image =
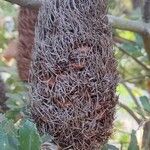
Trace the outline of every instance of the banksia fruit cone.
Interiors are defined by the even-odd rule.
[[[17,47],[17,55],[16,57],[18,70],[20,78],[24,81],[28,81],[29,73],[30,64],[31,60],[33,44],[34,43],[35,29],[35,24],[37,20],[38,13],[38,9],[21,8],[19,13],[18,22],[18,27],[19,37]]]
[[[38,21],[35,32],[35,43],[33,53],[33,59],[31,69],[31,76],[30,80],[31,84],[31,90],[30,94],[31,98],[31,117],[36,123],[38,128],[41,133],[48,133],[54,137],[54,141],[63,149],[86,150],[97,150],[103,146],[111,135],[117,97],[115,94],[116,87],[118,80],[118,75],[116,69],[116,62],[113,55],[112,42],[112,37],[106,14],[107,13],[106,8],[107,4],[106,1],[100,0],[65,0],[46,0],[41,8],[39,12]]]

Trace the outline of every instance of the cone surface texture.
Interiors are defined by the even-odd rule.
[[[35,29],[35,24],[37,20],[38,12],[38,10],[37,9],[21,8],[19,13],[18,22],[18,27],[19,37],[17,47],[17,55],[16,57],[18,70],[20,78],[24,81],[28,81],[29,73],[30,64],[31,60],[33,44],[34,43]]]
[[[30,93],[31,101],[31,117],[36,123],[38,128],[41,133],[48,133],[54,137],[54,141],[63,149],[84,150],[97,150],[103,146],[106,143],[112,132],[113,123],[115,111],[115,107],[117,103],[116,88],[118,81],[118,74],[116,70],[116,62],[113,54],[112,41],[112,37],[110,27],[108,23],[107,12],[107,5],[106,1],[100,0],[46,0],[40,8],[37,25],[35,29],[35,42],[33,52],[33,59],[31,69],[31,77],[30,75],[31,89]]]

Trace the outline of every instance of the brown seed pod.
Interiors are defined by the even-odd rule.
[[[116,62],[113,54],[111,30],[108,21],[106,8],[107,4],[106,1],[100,0],[51,0],[52,1],[46,0],[41,8],[39,12],[38,21],[35,32],[35,42],[33,52],[33,60],[31,70],[31,90],[30,94],[31,98],[31,116],[37,125],[38,128],[41,133],[48,133],[54,137],[54,141],[63,149],[86,150],[97,150],[105,144],[112,133],[112,129],[116,103],[117,105],[117,98],[115,94],[116,88],[118,81],[118,74],[116,70]]]
[[[24,81],[28,81],[29,74],[29,70],[32,53],[32,50],[34,41],[35,31],[34,33],[35,28],[35,24],[37,20],[38,10],[38,9],[21,8],[19,13],[18,22],[18,27],[19,37],[17,47],[17,55],[16,57],[18,70],[20,78]]]

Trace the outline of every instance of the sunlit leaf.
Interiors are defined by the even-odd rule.
[[[117,87],[117,92],[123,96],[128,96],[128,93],[125,87],[121,84],[120,83]]]
[[[136,38],[135,33],[128,31],[118,30],[117,28],[117,32],[119,35],[121,37],[128,40],[135,41]]]
[[[129,141],[129,135],[127,134],[122,134],[122,136],[120,136],[119,141],[121,143],[128,143]]]

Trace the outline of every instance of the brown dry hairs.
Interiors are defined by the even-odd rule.
[[[118,80],[118,73],[116,67],[116,63],[112,46],[112,38],[111,29],[108,22],[107,13],[107,1],[101,0],[51,0],[45,0],[39,11],[38,22],[35,28],[35,39],[30,74],[30,96],[31,100],[30,107],[31,117],[37,125],[40,133],[48,133],[54,137],[54,141],[63,149],[86,150],[97,150],[105,144],[112,133],[115,109],[118,99],[115,93]]]

